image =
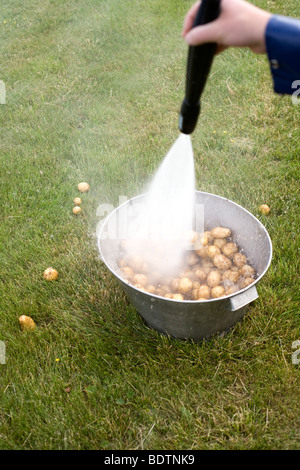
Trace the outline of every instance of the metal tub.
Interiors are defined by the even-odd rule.
[[[248,305],[258,297],[256,286],[270,266],[272,255],[272,245],[269,234],[261,222],[248,211],[239,205],[227,199],[213,194],[196,191],[196,205],[204,205],[205,230],[209,230],[217,225],[231,228],[233,241],[245,252],[250,263],[255,269],[257,276],[252,284],[236,293],[222,298],[203,301],[180,301],[157,296],[140,290],[130,285],[119,276],[117,263],[119,252],[119,242],[122,237],[122,229],[135,212],[135,206],[143,202],[144,195],[138,196],[125,202],[116,209],[105,219],[98,236],[98,245],[101,258],[111,272],[115,275],[137,311],[149,326],[161,332],[178,338],[198,340],[207,339],[214,335],[227,332],[234,325],[243,318],[247,310]]]

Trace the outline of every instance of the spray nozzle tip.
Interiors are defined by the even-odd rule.
[[[179,116],[179,129],[182,133],[187,134],[191,134],[194,130],[196,126],[198,118],[200,111],[200,102],[194,105],[189,104],[185,99],[182,103]]]

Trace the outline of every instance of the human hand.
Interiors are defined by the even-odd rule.
[[[220,16],[214,21],[201,26],[193,27],[194,21],[201,2],[197,1],[190,9],[185,18],[182,34],[186,42],[190,45],[198,45],[210,42],[217,43],[217,53],[229,47],[248,47],[255,53],[266,53],[265,34],[266,27],[271,15],[271,14],[243,0],[222,0]]]

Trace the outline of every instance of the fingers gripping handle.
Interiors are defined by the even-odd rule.
[[[188,56],[186,76],[186,80],[185,97],[181,107],[179,121],[179,127],[180,131],[186,134],[192,133],[196,126],[200,110],[200,99],[205,86],[217,47],[217,43],[207,43],[202,45],[189,47]],[[221,0],[202,0],[195,19],[193,27],[199,26],[208,23],[217,19],[220,13],[220,6]]]

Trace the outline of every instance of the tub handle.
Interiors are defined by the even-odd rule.
[[[256,287],[257,286],[252,286],[252,287],[242,293],[232,297],[229,299],[229,303],[227,309],[227,310],[234,311],[238,310],[245,306],[259,297]]]

